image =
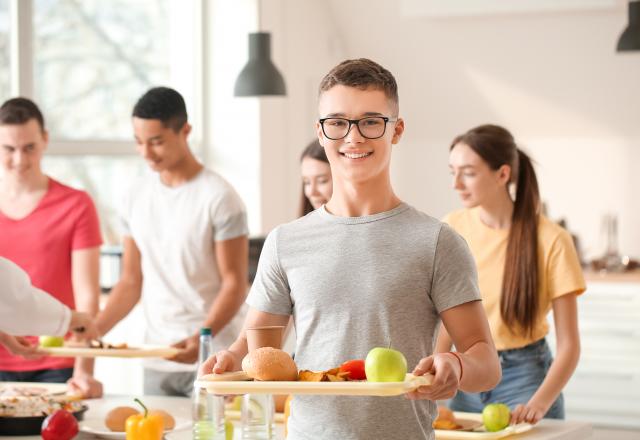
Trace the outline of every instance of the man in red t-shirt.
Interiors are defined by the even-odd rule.
[[[35,286],[49,293],[69,307],[95,315],[98,311],[99,289],[99,247],[102,243],[97,213],[91,198],[84,192],[70,188],[45,175],[41,168],[41,160],[48,143],[48,135],[41,112],[33,102],[25,98],[16,98],[6,101],[0,108],[0,165],[2,172],[0,183],[0,255],[12,261],[27,272]],[[47,357],[37,360],[27,360],[10,354],[4,347],[0,347],[0,381],[68,382],[71,390],[87,397],[98,397],[102,395],[102,385],[93,378],[93,360],[80,358],[74,362],[72,358]],[[27,321],[31,316],[23,316]]]

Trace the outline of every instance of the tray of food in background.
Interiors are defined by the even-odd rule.
[[[218,374],[211,374],[203,376],[196,382],[197,386],[207,389],[208,393],[225,395],[250,393],[273,394],[348,395],[355,396],[395,396],[404,394],[431,383],[432,375],[416,376],[407,373],[406,360],[401,353],[390,349],[376,348],[371,350],[366,360],[351,360],[344,363],[339,367],[324,371],[298,370],[294,360],[284,351],[269,347],[263,347],[249,352],[242,362],[243,371]],[[382,356],[378,355],[380,349]]]
[[[510,412],[487,416],[480,413],[453,412],[445,407],[438,407],[438,415],[436,419],[433,423],[434,432],[437,440],[471,440],[475,439],[480,440],[488,440],[499,439],[526,432],[532,429],[533,425],[526,423],[522,423],[515,425],[509,425]]]
[[[77,420],[81,420],[88,407],[82,402],[78,396],[65,394],[66,390],[66,384],[29,383],[25,382],[1,382],[0,387],[0,436],[39,435],[45,418],[56,411],[63,409],[73,414]]]
[[[95,340],[86,345],[81,345],[72,342],[64,341],[60,345],[44,344],[40,343],[40,350],[47,353],[49,356],[64,357],[120,357],[137,358],[146,357],[167,358],[175,355],[180,351],[174,347],[151,345],[129,346],[125,343],[113,344]]]

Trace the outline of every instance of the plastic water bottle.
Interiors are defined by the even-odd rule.
[[[193,425],[192,438],[195,440],[224,440],[226,435],[225,430],[224,407],[224,397],[210,394],[205,389],[194,386],[192,415],[194,424]],[[213,348],[212,337],[210,328],[202,328],[200,331],[200,337],[198,367],[213,354]]]

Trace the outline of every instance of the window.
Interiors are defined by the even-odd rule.
[[[195,61],[193,51],[183,49],[194,46],[195,37],[194,28],[196,2],[182,2],[175,0],[109,0],[34,0],[33,7],[33,95],[44,112],[54,144],[54,151],[63,153],[69,150],[63,141],[84,140],[94,141],[125,140],[130,144],[131,134],[131,110],[137,98],[149,88],[158,85],[170,85],[183,93],[188,103],[193,106]],[[190,111],[193,120],[197,116]]]
[[[33,59],[35,99],[43,109],[51,135],[55,139],[108,139],[131,140],[130,112],[135,100],[151,86],[171,84],[169,48],[169,0],[140,0],[133,2],[125,0],[98,1],[56,0],[35,0],[33,11]]]
[[[0,100],[3,101],[10,97],[10,81],[11,67],[10,52],[10,19],[9,0],[0,0],[0,66],[4,66],[0,70]]]

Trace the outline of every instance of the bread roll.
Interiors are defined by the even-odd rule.
[[[262,347],[248,353],[242,361],[242,368],[249,376],[256,380],[267,381],[293,381],[297,380],[298,374],[297,366],[289,354],[281,350],[270,347]]]
[[[115,408],[108,412],[105,419],[105,424],[108,429],[115,432],[125,432],[125,427],[126,419],[132,415],[139,414],[139,412],[134,408],[126,406],[121,406]]]

